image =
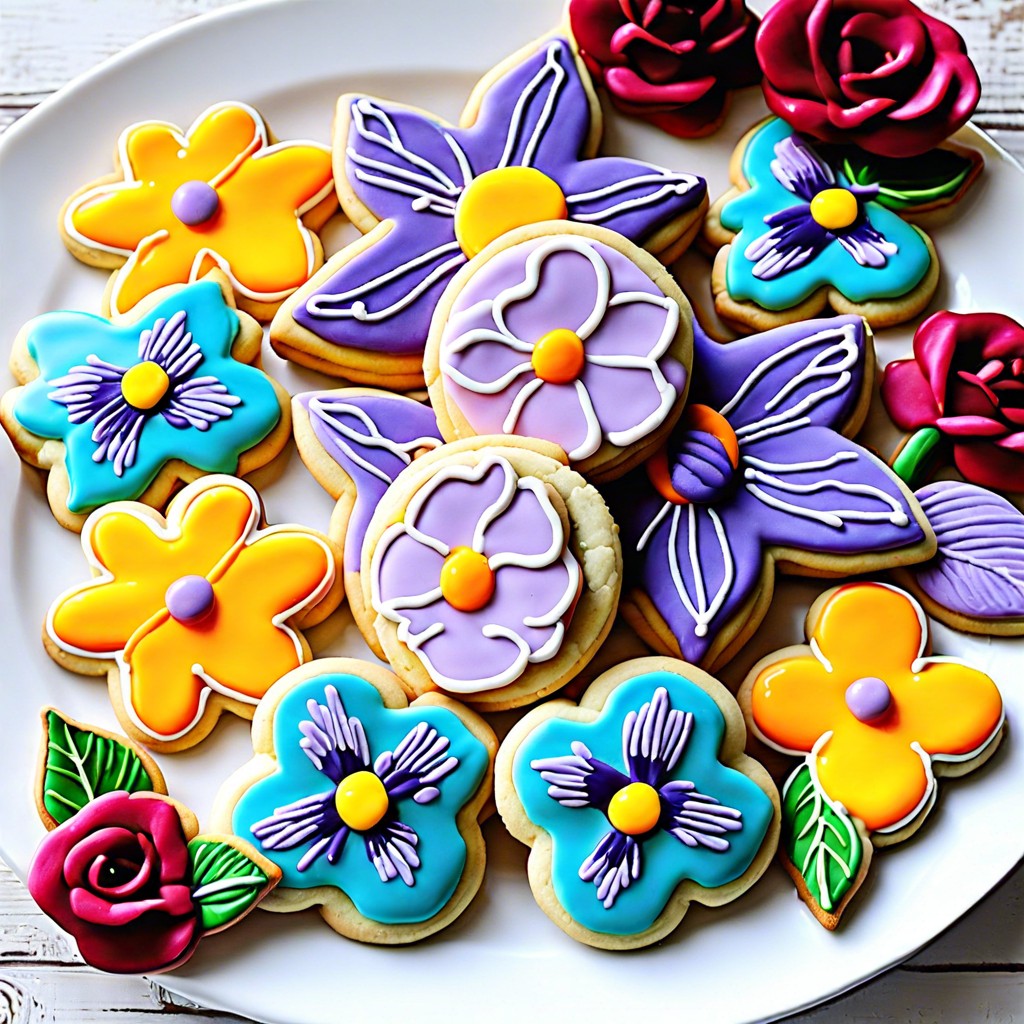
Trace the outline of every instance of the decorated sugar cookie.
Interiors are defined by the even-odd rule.
[[[850,439],[864,419],[873,379],[874,355],[870,332],[859,317],[838,317],[792,325],[725,344],[713,342],[695,325],[694,380],[684,415],[665,446],[636,471],[623,478],[609,494],[622,532],[628,577],[623,611],[654,649],[711,667],[725,663],[756,629],[771,602],[775,564],[810,575],[835,576],[921,561],[935,552],[935,538],[906,485],[876,457]]]
[[[565,455],[555,446],[531,439],[483,437],[446,445],[419,458],[398,477],[379,502],[364,538],[361,570],[364,604],[375,612],[373,623],[381,647],[408,692],[416,695],[440,689],[480,709],[499,710],[528,704],[566,684],[587,664],[612,626],[621,584],[621,556],[616,528],[602,496],[566,465]]]
[[[178,484],[208,473],[246,474],[266,464],[283,449],[291,432],[287,393],[260,369],[261,330],[255,320],[235,310],[216,279],[160,292],[130,314],[110,321],[87,313],[49,312],[29,322],[16,339],[10,365],[21,386],[7,392],[0,403],[0,419],[22,459],[49,472],[47,492],[52,511],[63,526],[80,532],[87,513],[109,502],[136,499],[160,509]]]
[[[594,481],[622,474],[665,438],[682,409],[688,384],[692,342],[692,309],[670,274],[652,257],[617,234],[593,227],[559,223],[528,226],[502,236],[461,270],[443,295],[434,318],[423,368],[440,429],[449,440],[482,434],[513,434],[538,437],[560,445],[574,466]]]
[[[271,341],[278,352],[304,364],[360,382],[405,389],[422,385],[422,357],[434,308],[454,272],[504,232],[523,225],[547,220],[566,220],[613,229],[669,264],[685,249],[696,232],[707,201],[704,179],[623,157],[596,157],[602,130],[599,107],[587,74],[565,38],[547,37],[524,48],[487,74],[471,95],[457,128],[424,111],[363,95],[344,95],[339,100],[335,126],[335,169],[341,205],[353,224],[367,234],[341,251],[282,307],[271,328]]]
[[[417,456],[442,444],[435,416],[430,406],[400,395],[366,388],[344,388],[330,391],[304,393],[293,397],[294,430],[300,455],[317,480],[338,502],[331,523],[332,537],[343,542],[345,591],[350,609],[366,641],[380,658],[385,658],[373,627],[374,612],[364,604],[360,570],[363,539],[375,508],[391,483]]]
[[[232,477],[208,476],[186,487],[171,501],[166,518],[139,503],[121,502],[103,507],[88,518],[82,533],[83,548],[94,578],[63,593],[48,610],[43,639],[49,653],[63,666],[85,675],[107,675],[111,699],[123,728],[134,739],[156,750],[175,751],[197,744],[209,733],[223,710],[249,718],[271,683],[312,656],[298,624],[308,625],[323,619],[340,600],[332,544],[317,532],[296,525],[264,527],[260,499],[250,486]]]
[[[105,296],[105,311],[121,314],[161,287],[195,281],[216,267],[229,278],[239,306],[260,319],[268,319],[283,299],[309,278],[323,261],[323,249],[315,233],[337,207],[328,147],[309,141],[276,143],[258,112],[241,103],[219,103],[202,113],[186,132],[162,120],[141,122],[128,127],[117,142],[115,173],[86,185],[67,200],[61,213],[61,232],[69,251],[89,265],[115,269]]]
[[[860,184],[847,176],[841,164],[778,118],[771,118],[752,129],[739,143],[732,162],[733,188],[713,204],[705,224],[705,238],[718,249],[711,283],[719,316],[744,330],[760,330],[818,315],[828,306],[838,313],[862,315],[875,327],[886,327],[912,318],[923,310],[937,289],[939,262],[929,237],[878,201],[880,183]]]
[[[783,859],[802,896],[823,925],[832,929],[866,873],[871,847],[897,842],[917,831],[936,800],[936,776],[964,776],[991,756],[1001,739],[1004,717],[999,689],[987,675],[952,657],[928,657],[927,621],[918,603],[901,591],[879,583],[845,584],[822,595],[809,611],[805,628],[809,645],[786,648],[762,659],[750,672],[738,696],[752,730],[771,747],[804,757],[783,788]]]
[[[417,941],[450,924],[470,903],[482,883],[486,850],[478,822],[490,793],[496,738],[484,721],[455,701],[431,693],[409,703],[393,674],[381,666],[349,659],[326,659],[292,671],[269,691],[253,722],[254,759],[223,785],[214,812],[220,826],[254,843],[282,871],[282,885],[263,908],[287,913],[316,905],[329,925],[345,936],[372,943],[393,944]]]
[[[152,759],[121,737],[75,721],[48,707],[43,712],[44,739],[36,795],[38,809],[48,832],[36,852],[27,879],[28,890],[41,909],[72,936],[83,959],[91,966],[112,973],[157,973],[171,970],[188,960],[201,939],[241,921],[277,883],[281,871],[246,842],[229,835],[199,834],[197,818],[190,810],[167,796],[163,778]]]
[[[534,895],[543,911],[574,939],[601,948],[617,949],[643,947],[664,938],[679,925],[692,900],[715,907],[741,896],[765,871],[777,847],[779,828],[778,794],[765,769],[743,753],[745,730],[737,704],[721,684],[695,667],[663,657],[629,661],[601,675],[583,695],[579,707],[566,700],[551,701],[525,715],[501,745],[496,769],[496,795],[500,814],[513,835],[531,847],[528,871]]]

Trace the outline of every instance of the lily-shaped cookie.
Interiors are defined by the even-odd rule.
[[[153,748],[191,746],[209,733],[224,708],[248,718],[272,682],[311,657],[306,640],[290,623],[319,604],[330,611],[326,600],[335,578],[335,556],[325,537],[299,526],[277,526],[260,530],[261,504],[253,488],[231,477],[208,476],[185,488],[171,503],[166,520],[143,504],[124,502],[105,506],[88,518],[81,538],[95,578],[64,593],[48,612],[44,637],[48,650],[60,663],[85,674],[108,674],[111,697],[123,727],[135,739]]]
[[[270,312],[323,262],[322,247],[311,229],[318,228],[335,208],[330,151],[314,142],[273,143],[266,125],[258,112],[241,103],[220,103],[206,110],[186,132],[164,121],[143,121],[124,130],[117,145],[117,174],[86,186],[66,201],[61,223],[66,245],[82,260],[96,266],[117,267],[107,301],[112,312],[126,311],[159,287],[196,280],[216,265],[229,277],[241,306],[257,315]]]
[[[394,370],[415,379],[434,308],[444,288],[458,268],[500,234],[527,223],[563,219],[609,227],[671,260],[689,240],[684,235],[707,201],[704,179],[621,157],[595,157],[601,129],[584,74],[567,40],[555,37],[530,45],[489,73],[472,94],[459,127],[450,126],[430,114],[363,95],[346,95],[339,101],[336,129],[336,154],[344,163],[347,181],[338,182],[343,206],[353,223],[369,234],[335,256],[325,268],[283,307],[271,330],[276,348],[301,360],[316,358],[347,366],[346,376],[367,377],[366,354],[394,359]]]

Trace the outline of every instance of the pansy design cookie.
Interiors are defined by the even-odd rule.
[[[482,709],[499,710],[527,704],[561,687],[586,665],[611,627],[621,584],[621,555],[614,523],[600,494],[565,464],[565,456],[557,447],[530,439],[488,437],[453,443],[420,457],[383,495],[365,535],[362,556],[363,601],[376,613],[374,624],[380,644],[406,689],[413,695],[440,689]]]
[[[778,118],[771,118],[754,128],[740,142],[732,161],[734,187],[714,204],[704,225],[708,243],[719,248],[711,280],[717,311],[724,319],[746,330],[766,328],[815,316],[829,306],[838,313],[863,315],[875,328],[889,326],[915,317],[929,302],[938,283],[939,265],[929,237],[876,200],[881,185],[853,182],[825,153]]]
[[[233,308],[217,280],[161,291],[147,310],[111,321],[87,313],[49,312],[29,322],[16,339],[11,367],[21,385],[6,393],[0,405],[0,420],[20,455],[31,464],[49,471],[47,494],[54,515],[68,529],[81,530],[86,513],[109,502],[132,498],[160,508],[178,483],[209,473],[247,473],[269,462],[285,445],[291,432],[287,393],[259,368],[262,333],[253,319]]]
[[[711,667],[724,663],[755,630],[773,596],[774,564],[812,575],[834,576],[920,561],[935,551],[935,540],[907,487],[880,460],[847,437],[860,427],[870,395],[874,358],[870,334],[860,317],[839,317],[793,325],[725,344],[713,342],[695,325],[694,381],[686,413],[662,450],[618,484],[612,502],[622,529],[629,578],[624,613],[657,650]]]
[[[36,851],[27,878],[28,890],[41,909],[73,938],[83,959],[91,966],[112,973],[158,973],[174,969],[189,959],[201,939],[241,921],[277,883],[281,871],[246,842],[227,835],[199,834],[197,819],[189,809],[167,797],[162,776],[152,759],[120,737],[95,727],[80,724],[49,707],[43,711],[44,740],[36,793],[37,806],[48,833]]]
[[[559,219],[607,227],[642,245],[667,263],[678,257],[696,232],[707,201],[704,179],[623,157],[596,157],[601,134],[600,110],[588,78],[566,38],[551,37],[529,45],[491,71],[474,90],[457,128],[429,113],[363,95],[344,95],[339,101],[335,127],[335,161],[340,202],[353,224],[367,234],[340,252],[283,306],[270,329],[275,350],[300,362],[361,382],[408,388],[422,384],[422,358],[434,307],[455,271],[502,233],[526,224]]]
[[[937,798],[937,775],[961,776],[983,763],[996,750],[1004,724],[1003,705],[997,685],[984,673],[952,657],[928,657],[927,621],[918,603],[901,591],[878,582],[842,585],[822,595],[807,614],[806,633],[809,645],[787,648],[766,657],[752,669],[739,694],[752,730],[771,747],[804,757],[783,788],[783,857],[805,900],[826,927],[833,928],[866,872],[869,839],[875,847],[900,841],[918,829]]]
[[[271,689],[252,723],[255,758],[224,784],[213,813],[223,827],[251,841],[282,870],[282,885],[264,909],[287,912],[317,906],[328,924],[343,935],[366,942],[389,944],[417,941],[450,924],[471,902],[483,878],[485,851],[479,820],[490,792],[496,740],[492,731],[476,714],[440,695],[426,695],[409,704],[395,676],[383,667],[349,659],[319,660],[289,674]]]
[[[496,793],[500,814],[513,835],[531,847],[528,870],[532,889],[541,908],[574,939],[603,948],[637,948],[662,939],[678,926],[692,900],[716,907],[737,898],[761,876],[775,852],[779,830],[779,797],[765,769],[743,753],[745,731],[738,705],[720,683],[693,666],[661,657],[626,662],[599,677],[584,694],[579,706],[567,701],[552,701],[524,716],[502,744],[496,768]]]
[[[260,114],[242,103],[220,103],[203,112],[187,131],[162,121],[139,122],[124,130],[117,144],[115,173],[86,185],[67,200],[61,214],[61,233],[74,256],[96,267],[116,268],[104,300],[111,313],[123,313],[161,287],[195,281],[216,267],[229,278],[239,306],[261,319],[268,319],[283,299],[308,279],[323,261],[323,250],[315,232],[337,207],[329,148],[307,140],[275,143]]]
[[[620,475],[663,440],[680,414],[688,385],[692,343],[692,313],[687,300],[666,270],[652,257],[613,232],[569,224],[529,226],[503,236],[461,270],[441,298],[432,326],[423,368],[440,429],[449,440],[482,434],[515,434],[542,438],[560,445],[574,466],[594,481]]]
[[[139,503],[121,502],[106,506],[89,517],[82,534],[83,548],[94,578],[65,592],[51,605],[43,631],[46,649],[63,666],[86,675],[108,675],[110,695],[122,726],[133,739],[155,749],[174,751],[201,742],[224,709],[250,719],[257,703],[276,679],[311,658],[309,648],[296,623],[311,624],[327,615],[340,599],[332,544],[320,534],[296,525],[264,527],[260,501],[253,488],[231,477],[209,476],[183,489],[170,504],[166,518]]]
[[[337,503],[329,532],[343,545],[345,590],[350,610],[368,644],[380,658],[385,658],[373,628],[374,611],[364,604],[360,568],[363,539],[376,506],[395,478],[420,454],[440,446],[442,439],[432,407],[401,395],[368,388],[343,388],[335,390],[303,393],[293,398],[294,431],[298,450],[306,466]]]

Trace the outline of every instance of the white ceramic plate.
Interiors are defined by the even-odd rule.
[[[524,873],[526,853],[494,820],[486,826],[489,860],[484,890],[454,927],[406,950],[365,946],[337,937],[313,911],[295,915],[254,914],[231,932],[205,942],[193,960],[161,983],[199,1003],[274,1022],[447,1018],[456,1007],[476,1007],[494,1021],[527,1015],[538,1020],[630,1018],[728,1022],[769,1019],[812,1005],[907,958],[971,907],[1024,857],[1024,816],[1018,813],[1024,749],[1012,736],[978,775],[943,785],[931,819],[913,841],[879,855],[850,915],[837,934],[828,934],[810,917],[777,864],[743,899],[717,911],[694,906],[682,926],[667,942],[636,955],[613,955],[577,945],[551,924],[534,903]],[[237,7],[189,22],[133,48],[66,88],[8,132],[0,149],[3,187],[0,193],[0,333],[8,345],[26,319],[57,307],[97,311],[107,275],[69,257],[55,228],[61,202],[78,184],[109,171],[113,142],[124,125],[151,117],[187,124],[213,101],[239,98],[260,107],[279,136],[328,139],[335,97],[348,89],[380,94],[456,118],[475,79],[498,59],[550,28],[559,13],[559,0],[389,0],[385,3],[308,0]],[[42,832],[31,795],[40,705],[51,702],[80,720],[116,728],[103,683],[64,672],[47,657],[38,638],[47,604],[86,571],[77,536],[58,528],[47,509],[40,478],[0,444],[0,573],[9,583],[0,633],[5,660],[0,683],[0,853],[23,877]],[[1002,310],[1021,319],[1024,296],[1001,252],[1024,236],[1024,176],[988,139],[969,130],[969,141],[986,152],[987,171],[953,221],[935,232],[945,273],[933,308]],[[757,90],[746,90],[721,131],[708,140],[682,143],[641,124],[609,117],[605,148],[707,176],[712,197],[724,189],[731,145],[763,111]],[[159,758],[171,792],[206,818],[218,783],[250,756],[247,724],[226,715],[210,739],[190,753]],[[1002,682],[1013,727],[1024,718],[1020,643],[974,639],[936,628],[935,650],[963,656]],[[270,519],[326,528],[332,504],[293,453],[282,473],[261,481]],[[797,639],[803,612],[819,588],[805,582],[782,586],[772,614],[725,679],[734,683],[757,656]],[[367,654],[346,612],[312,633],[316,654]],[[325,384],[324,377],[286,365],[269,353],[265,365],[293,392]],[[708,263],[689,256],[684,281],[698,307],[708,305]],[[883,332],[878,344],[883,362],[909,349],[910,330]],[[877,409],[871,439],[887,452],[893,442]],[[327,232],[328,252],[337,249],[353,230],[338,224]]]

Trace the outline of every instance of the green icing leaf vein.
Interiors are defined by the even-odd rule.
[[[256,903],[269,880],[265,872],[241,850],[229,843],[198,837],[190,842],[188,847],[192,872],[193,899],[197,906],[202,928],[206,931],[226,926],[244,914]]]

